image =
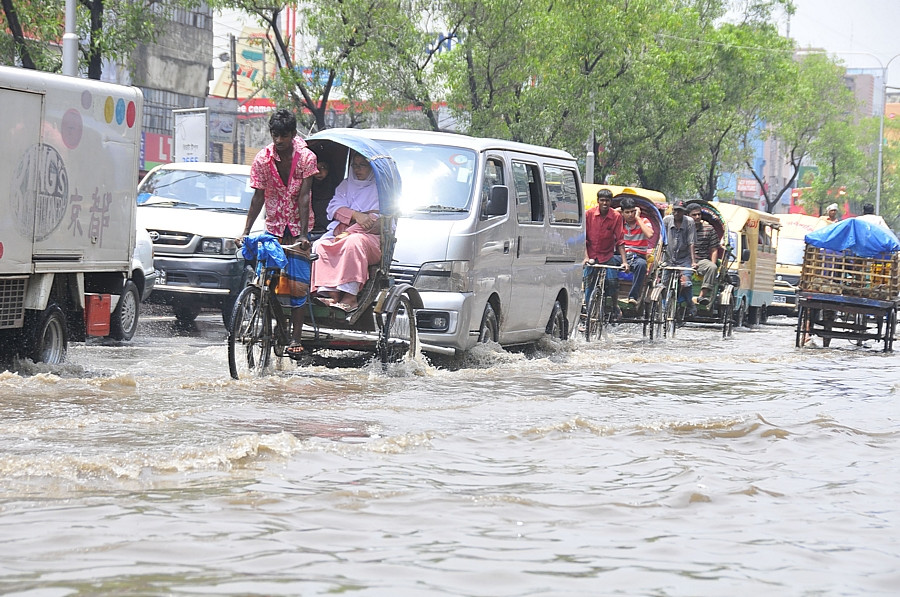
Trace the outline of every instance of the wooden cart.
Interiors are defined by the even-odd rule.
[[[897,252],[876,258],[856,256],[847,251],[840,252],[806,245],[798,297],[798,322],[796,332],[796,347],[803,347],[813,335],[821,337],[823,346],[829,346],[832,338],[846,339],[861,346],[866,341],[882,342],[884,351],[891,351],[896,329],[898,296],[900,292],[900,263]]]

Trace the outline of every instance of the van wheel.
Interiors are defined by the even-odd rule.
[[[140,306],[140,300],[137,287],[131,280],[127,280],[125,284],[117,305],[111,316],[110,323],[110,332],[109,337],[116,340],[132,340],[138,325]]]
[[[555,339],[564,340],[568,339],[567,324],[565,314],[558,299],[554,305],[549,321],[546,328],[546,333]]]
[[[478,343],[497,342],[499,337],[499,322],[495,311],[489,302],[485,309],[480,328],[478,340]]]
[[[174,315],[178,321],[185,323],[193,323],[201,312],[201,307],[199,303],[190,300],[176,299],[172,306]]]
[[[60,364],[64,359],[67,347],[67,336],[65,315],[59,306],[54,303],[49,305],[37,318],[37,325],[34,326],[26,344],[26,356],[35,362],[42,362],[53,365]]]

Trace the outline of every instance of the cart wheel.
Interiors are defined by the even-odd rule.
[[[587,315],[585,325],[585,339],[589,342],[601,339],[604,322],[604,301],[602,296],[598,297],[592,296],[587,307]]]
[[[404,294],[399,296],[395,309],[391,312],[383,314],[384,322],[379,338],[377,352],[382,364],[397,362],[406,356],[412,359],[417,351],[417,334],[415,314],[408,296]]]
[[[651,302],[649,318],[649,337],[651,341],[660,339],[663,335],[663,325],[664,321],[663,308],[659,298]]]
[[[891,309],[889,313],[885,327],[884,351],[888,352],[892,351],[892,344],[895,336],[896,328],[896,322],[897,314],[896,309]]]
[[[806,332],[809,326],[809,314],[808,309],[798,305],[798,319],[796,332],[795,347],[800,348],[806,344],[808,337]]]
[[[269,363],[271,350],[271,320],[266,313],[262,312],[260,302],[260,288],[248,285],[238,296],[232,313],[228,341],[228,358],[231,377],[236,380],[245,377],[263,375]]]

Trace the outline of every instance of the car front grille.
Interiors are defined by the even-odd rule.
[[[393,264],[390,269],[390,273],[397,282],[404,282],[409,284],[413,284],[417,275],[419,270],[419,266],[399,264]]]

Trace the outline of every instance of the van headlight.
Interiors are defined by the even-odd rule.
[[[202,238],[198,247],[200,252],[206,254],[233,254],[236,249],[236,245],[234,239],[226,238]]]
[[[422,265],[415,279],[414,286],[421,291],[469,292],[471,288],[469,269],[469,263],[465,261],[444,261],[442,262],[428,262]]]

